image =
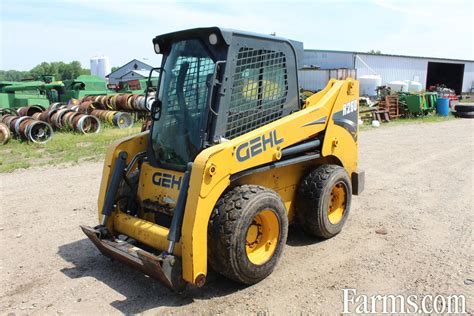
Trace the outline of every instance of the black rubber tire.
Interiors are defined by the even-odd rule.
[[[474,118],[474,111],[470,112],[453,112],[453,113],[456,117],[465,118]]]
[[[455,111],[458,112],[474,112],[474,104],[458,104],[454,106]]]
[[[296,203],[296,215],[299,223],[305,232],[316,237],[327,239],[333,237],[341,231],[349,214],[351,204],[352,190],[350,178],[344,168],[336,165],[321,165],[310,171],[301,181],[298,189]],[[341,220],[338,224],[333,224],[329,221],[328,216],[329,203],[332,189],[339,181],[345,186],[346,192],[346,200],[345,209]]]
[[[285,206],[277,193],[261,186],[251,185],[243,185],[234,188],[222,196],[218,201],[211,216],[208,229],[208,262],[214,270],[232,280],[249,285],[257,283],[271,274],[278,262],[286,242],[288,231],[288,219]],[[271,258],[266,262],[260,265],[255,265],[248,259],[246,251],[246,237],[247,231],[255,216],[265,209],[271,209],[279,221],[279,235],[278,242]]]

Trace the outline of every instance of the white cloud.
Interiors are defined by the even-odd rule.
[[[375,0],[373,2],[377,5],[390,10],[406,14],[420,17],[425,18],[433,16],[433,15],[428,9],[427,11],[426,3],[422,6],[418,5],[413,2],[409,3],[397,1]]]

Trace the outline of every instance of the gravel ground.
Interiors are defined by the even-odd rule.
[[[86,163],[70,167],[65,166],[24,170],[0,175],[1,208],[0,241],[2,248],[0,255],[0,313],[5,314],[66,314],[171,313],[186,314],[191,312],[204,314],[227,313],[342,313],[342,288],[353,288],[360,294],[466,294],[468,311],[474,311],[474,285],[466,285],[465,280],[474,278],[473,224],[474,220],[473,194],[474,182],[474,120],[454,120],[440,123],[399,125],[361,132],[360,140],[360,162],[366,173],[366,187],[363,195],[354,198],[350,217],[342,233],[330,240],[320,241],[308,237],[295,228],[291,228],[287,245],[279,265],[271,276],[257,285],[247,287],[236,284],[210,272],[206,288],[194,289],[180,295],[174,294],[140,273],[100,255],[79,229],[80,224],[96,225],[96,202],[101,173],[101,163]]]

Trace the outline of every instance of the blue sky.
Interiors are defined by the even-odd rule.
[[[76,0],[0,0],[0,69],[28,70],[43,61],[66,61],[78,60],[88,69],[90,56],[104,55],[109,57],[112,66],[119,66],[134,58],[147,58],[151,64],[156,64],[159,60],[153,51],[151,40],[156,35],[182,29],[214,25],[268,34],[274,32],[281,36],[305,42],[305,48],[356,51],[380,50],[384,53],[464,59],[474,59],[474,1],[390,1],[386,0],[360,1],[324,1],[320,0],[294,1],[259,1],[255,0],[229,1],[190,1],[138,0],[134,1]]]

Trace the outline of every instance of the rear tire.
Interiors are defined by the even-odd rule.
[[[211,267],[221,274],[235,281],[246,284],[254,284],[266,278],[274,269],[283,251],[288,232],[288,219],[285,206],[277,193],[264,187],[253,185],[243,185],[234,188],[219,199],[211,216],[208,229],[208,260]]]
[[[455,111],[459,113],[460,112],[474,112],[474,104],[470,103],[471,104],[458,104],[454,106]]]
[[[298,189],[296,203],[296,213],[298,221],[303,228],[305,232],[314,236],[326,239],[332,237],[340,232],[349,214],[352,193],[351,182],[344,168],[336,165],[321,165],[310,172],[303,178]]]
[[[456,117],[465,118],[474,118],[474,111],[472,112],[453,112]]]

